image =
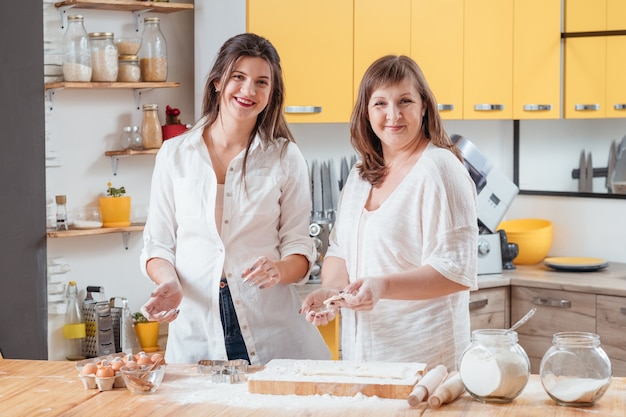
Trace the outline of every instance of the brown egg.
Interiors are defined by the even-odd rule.
[[[139,368],[139,365],[133,360],[129,360],[131,361],[127,361],[125,365],[127,369],[135,369]]]
[[[151,356],[151,360],[154,364],[155,363],[160,360],[161,364],[165,364],[165,360],[163,355],[159,353],[155,353]]]
[[[98,368],[98,366],[94,363],[86,363],[81,369],[81,374],[84,375],[91,375],[95,374]]]
[[[125,365],[125,362],[120,358],[116,358],[111,361],[111,368],[115,371],[119,371],[120,368]]]
[[[113,377],[115,376],[115,372],[111,366],[110,362],[106,361],[102,361],[102,364],[98,366],[98,368],[96,372],[96,377],[104,378],[109,377]]]
[[[148,355],[144,353],[144,354],[139,356],[136,360],[137,364],[140,365],[152,365],[152,361],[151,359]]]

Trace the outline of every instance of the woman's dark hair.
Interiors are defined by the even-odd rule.
[[[202,104],[202,111],[203,121],[201,127],[209,126],[215,122],[219,114],[220,106],[221,92],[216,90],[215,84],[225,86],[229,79],[238,60],[243,57],[251,57],[262,58],[269,64],[271,72],[271,82],[272,90],[266,108],[259,114],[254,128],[249,138],[244,159],[244,171],[249,149],[257,132],[263,142],[271,142],[280,137],[288,139],[288,141],[295,142],[293,135],[288,126],[282,111],[284,100],[284,85],[279,55],[275,48],[267,39],[252,33],[244,33],[232,37],[223,44],[218,53],[213,66],[208,76],[205,86]]]
[[[361,178],[375,185],[383,181],[387,173],[387,168],[383,157],[381,141],[373,131],[368,115],[368,106],[371,96],[377,88],[396,85],[408,79],[413,83],[423,102],[425,111],[422,122],[422,136],[438,147],[449,149],[462,161],[461,153],[456,146],[452,143],[445,130],[439,113],[435,97],[428,85],[423,73],[415,61],[407,56],[387,55],[376,60],[366,71],[361,81],[355,106],[352,113],[350,125],[351,142],[356,151],[361,155],[361,161],[358,167]]]

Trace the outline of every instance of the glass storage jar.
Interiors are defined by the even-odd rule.
[[[160,29],[160,18],[156,17],[144,18],[144,28],[142,34],[142,41],[139,54],[142,80],[146,82],[165,82],[167,79],[167,50],[166,41],[164,36]]]
[[[481,329],[472,331],[472,340],[470,344],[464,351],[459,362],[459,371],[463,384],[470,395],[481,402],[503,403],[511,401],[519,395],[528,382],[530,373],[530,363],[527,355],[523,348],[519,345],[517,332],[498,329]]]
[[[101,82],[116,82],[118,74],[118,56],[117,49],[113,41],[114,34],[110,32],[94,32],[89,34],[92,53],[91,52],[92,68],[92,81]]]
[[[67,17],[68,24],[67,29],[63,37],[63,72],[64,80],[70,82],[87,82],[91,81],[92,74],[91,57],[91,50],[89,38],[84,26],[84,17],[81,15],[71,15]]]
[[[160,148],[163,142],[161,124],[158,115],[158,104],[143,104],[143,117],[141,133],[143,148],[146,149],[156,149]]]
[[[139,82],[141,79],[141,73],[139,65],[138,56],[136,55],[119,55],[118,62],[118,73],[117,82]]]
[[[605,352],[600,346],[600,339],[597,334],[585,332],[561,332],[553,335],[552,345],[547,351],[542,359],[540,366],[540,378],[543,386],[548,395],[558,404],[568,406],[590,406],[603,396],[611,383],[612,373],[610,360]]]

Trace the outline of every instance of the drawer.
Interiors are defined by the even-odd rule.
[[[511,321],[516,322],[532,308],[537,308],[535,315],[524,325],[517,329],[520,344],[526,351],[531,362],[531,372],[538,373],[541,359],[552,343],[552,338],[554,333],[565,331],[582,331],[595,333],[596,323],[596,295],[592,294],[514,286],[511,290]]]
[[[611,360],[612,368],[614,376],[626,376],[626,297],[599,295],[597,297],[597,333],[600,337],[601,345]]]
[[[493,328],[500,329],[509,327],[509,287],[497,287],[478,290],[470,292],[470,301],[469,305],[471,325],[471,330],[480,329]]]

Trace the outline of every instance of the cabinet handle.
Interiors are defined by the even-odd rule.
[[[626,104],[614,104],[614,109],[617,110],[626,110]]]
[[[286,106],[285,109],[285,113],[291,113],[289,114],[300,113],[321,113],[322,111],[322,106]]]
[[[526,111],[548,111],[552,110],[552,105],[550,104],[527,104],[523,106],[523,110]]]
[[[454,105],[452,104],[438,104],[438,110],[441,111],[450,111],[454,110]]]
[[[483,299],[479,300],[471,301],[469,304],[469,310],[474,310],[485,307],[488,303],[488,299]]]
[[[533,297],[532,303],[536,305],[553,307],[564,308],[571,308],[571,300],[560,299],[556,300],[557,299],[552,299],[540,297]]]
[[[575,104],[574,108],[575,108],[576,111],[597,111],[601,108],[599,104]]]
[[[626,315],[626,307],[621,307],[620,310],[620,314],[625,315]]]
[[[504,105],[502,104],[475,104],[474,106],[474,110],[477,111],[499,111],[504,110]]]

